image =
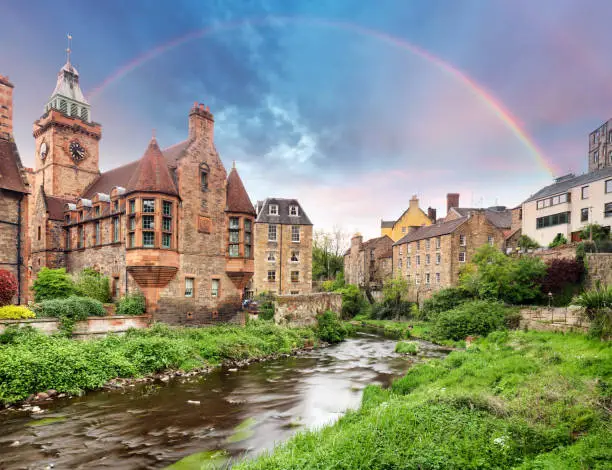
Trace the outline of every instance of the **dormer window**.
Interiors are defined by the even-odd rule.
[[[274,204],[270,204],[269,207],[269,215],[278,215],[278,205]]]
[[[289,208],[289,215],[292,216],[299,216],[299,207],[295,205],[290,205]]]

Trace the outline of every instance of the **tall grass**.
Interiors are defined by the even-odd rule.
[[[416,366],[387,390],[372,386],[365,389],[361,410],[348,413],[335,424],[318,431],[301,433],[271,453],[252,461],[246,461],[234,467],[240,469],[439,469],[576,468],[608,468],[612,458],[608,412],[612,381],[612,348],[610,344],[587,338],[583,335],[536,332],[495,332],[465,352],[452,352],[447,358]]]

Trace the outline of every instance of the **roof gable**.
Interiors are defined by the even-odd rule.
[[[22,166],[16,145],[14,141],[0,138],[0,189],[24,193],[28,192],[26,188],[22,174]]]
[[[241,179],[235,167],[231,168],[227,181],[227,211],[241,213],[256,215],[255,209],[252,204]]]
[[[152,138],[145,153],[139,162],[137,167],[126,187],[126,193],[139,192],[153,192],[171,195],[178,195],[178,192],[168,169],[168,164],[159,147],[155,138]]]
[[[267,198],[258,210],[259,211],[257,216],[256,223],[282,224],[287,225],[313,225],[301,206],[296,199]],[[278,205],[278,215],[269,215],[269,205]],[[293,216],[289,215],[289,207],[293,205],[298,207],[298,216]]]

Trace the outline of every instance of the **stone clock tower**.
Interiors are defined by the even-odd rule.
[[[64,198],[77,198],[99,175],[99,141],[101,137],[101,126],[91,120],[91,109],[79,86],[79,75],[76,69],[70,62],[70,49],[67,49],[67,62],[59,72],[56,86],[46,105],[44,115],[33,124],[33,135],[36,141],[35,172],[35,190],[43,189],[46,195]]]

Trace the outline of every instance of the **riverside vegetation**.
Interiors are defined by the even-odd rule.
[[[123,336],[111,335],[103,339],[76,341],[59,334],[47,336],[29,328],[9,328],[0,337],[0,403],[8,404],[26,399],[32,394],[51,389],[64,393],[75,394],[99,388],[113,378],[127,378],[143,376],[170,369],[178,369],[187,371],[234,361],[240,361],[290,353],[302,348],[316,346],[321,341],[334,342],[343,340],[349,332],[330,311],[320,317],[319,325],[314,328],[285,328],[266,321],[249,321],[246,326],[224,325],[202,328],[181,328],[158,324],[146,330],[130,330]]]
[[[612,348],[610,343],[589,338],[585,335],[541,332],[498,331],[481,340],[465,351],[451,353],[446,359],[416,365],[388,389],[372,386],[365,389],[361,409],[350,411],[335,424],[320,430],[301,433],[269,454],[235,465],[237,469],[304,469],[322,468],[347,469],[438,469],[451,468],[474,469],[599,469],[610,468],[612,452],[609,416],[612,403]]]

